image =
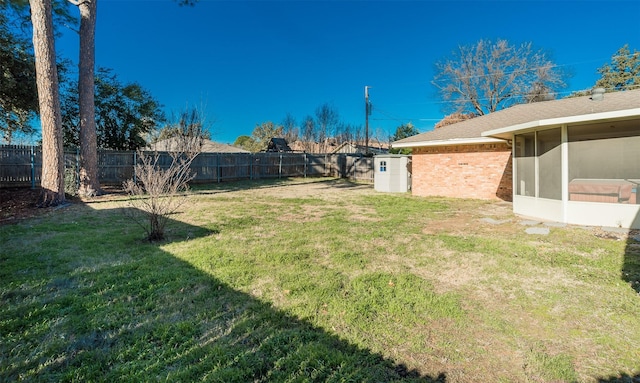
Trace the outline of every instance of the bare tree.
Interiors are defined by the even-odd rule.
[[[341,123],[337,125],[336,130],[334,137],[338,145],[348,142],[353,142],[353,137],[352,126],[349,124]]]
[[[507,40],[499,40],[494,43],[487,40],[480,40],[475,45],[463,46],[449,58],[435,63],[436,73],[432,83],[439,91],[444,101],[449,102],[447,109],[451,112],[473,113],[482,115],[520,103],[539,101],[557,97],[556,92],[566,86],[563,78],[567,76],[540,50],[534,50],[531,43],[525,43],[518,46],[511,45]]]
[[[215,122],[209,122],[206,118],[204,112],[196,107],[191,108],[187,108],[178,115],[172,115],[169,123],[161,129],[155,137],[151,137],[151,147],[156,150],[162,150],[184,152],[188,152],[193,148],[200,148],[204,143],[204,141],[210,139],[210,131],[211,125]],[[157,147],[158,143],[162,144],[161,148]]]
[[[288,143],[292,143],[298,140],[299,136],[299,129],[296,123],[296,121],[292,114],[287,113],[283,121],[282,120],[283,133],[284,137]]]
[[[311,152],[315,146],[315,142],[317,138],[316,133],[316,129],[315,122],[312,116],[308,116],[303,120],[302,127],[302,138],[304,150],[307,152]]]
[[[363,126],[359,125],[354,125],[346,123],[339,123],[336,128],[335,138],[337,144],[349,143],[353,143],[358,144],[364,143],[364,130]]]
[[[326,151],[328,144],[328,139],[335,134],[335,130],[339,122],[339,114],[336,109],[327,103],[326,103],[319,106],[315,111],[317,126],[317,138],[321,151]]]
[[[161,153],[156,150],[152,152],[138,151],[138,162],[135,166],[135,179],[130,179],[124,183],[124,189],[130,196],[129,205],[135,209],[127,211],[134,221],[145,229],[149,241],[157,241],[165,238],[165,228],[171,214],[175,213],[186,201],[186,194],[189,188],[189,182],[196,176],[191,170],[192,163],[202,151],[204,140],[209,134],[209,127],[203,112],[195,108],[183,110],[177,117],[173,117],[174,122],[169,124],[166,130],[168,135],[163,148],[165,152]]]
[[[58,76],[56,63],[51,0],[30,0],[34,52],[40,116],[42,128],[42,152],[43,158],[41,183],[42,191],[37,204],[42,207],[55,206],[65,201],[63,143],[58,82]]]
[[[364,126],[360,125],[356,125],[358,126],[354,126],[353,139],[354,142],[359,143],[363,143],[365,140],[365,130]]]
[[[133,209],[127,211],[131,218],[145,230],[148,241],[158,241],[165,238],[165,228],[170,216],[176,212],[186,201],[186,194],[189,188],[188,184],[195,176],[190,167],[193,161],[201,151],[201,141],[190,139],[184,141],[180,146],[185,151],[174,151],[164,155],[157,152],[149,153],[142,151],[138,152],[139,163],[135,165],[136,180],[129,180],[124,183],[124,190],[130,194],[129,204]],[[169,159],[169,166],[162,166],[167,159],[167,155]]]

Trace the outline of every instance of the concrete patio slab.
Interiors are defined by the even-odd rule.
[[[525,231],[527,234],[536,235],[547,235],[550,233],[550,229],[547,227],[530,227],[525,230]]]

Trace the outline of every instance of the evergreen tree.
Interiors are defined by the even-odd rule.
[[[52,8],[50,0],[30,0],[32,26],[33,24],[33,40],[39,107],[42,130],[42,154],[43,160],[41,181],[42,191],[37,206],[45,207],[57,205],[65,201],[64,178],[64,160],[60,103],[53,28]]]
[[[20,132],[29,134],[34,131],[28,121],[38,113],[38,103],[35,72],[35,60],[29,42],[24,38],[12,32],[8,25],[7,15],[3,11],[0,15],[0,68],[2,75],[0,79],[0,118],[0,138],[10,144],[14,133]]]
[[[610,64],[605,64],[596,71],[601,74],[601,78],[595,83],[596,87],[602,87],[608,92],[621,91],[640,88],[640,53],[636,49],[632,54],[627,44],[622,47],[612,56]]]
[[[420,133],[417,129],[413,124],[409,122],[409,123],[398,126],[395,133],[391,138],[391,142],[393,142],[409,137],[416,135]],[[411,154],[411,148],[403,148],[399,149],[391,149],[389,152],[393,154]]]

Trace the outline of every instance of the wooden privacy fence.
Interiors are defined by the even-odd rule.
[[[200,153],[190,167],[195,174],[194,183],[203,183],[270,178],[327,176],[332,177],[347,178],[358,181],[373,183],[374,167],[373,158],[355,154],[318,154],[296,153]],[[0,187],[35,187],[40,185],[42,162],[42,154],[41,147],[0,145]],[[105,150],[98,153],[98,169],[100,183],[106,185],[120,185],[126,180],[135,178],[135,164],[139,162],[138,153],[134,151],[109,151]],[[78,151],[65,151],[65,176],[78,180],[79,159]],[[162,168],[171,165],[171,156],[165,152],[160,152],[159,164]]]

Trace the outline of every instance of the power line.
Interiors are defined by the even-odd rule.
[[[403,123],[407,120],[390,114],[390,113],[380,109],[376,107],[374,110],[382,115],[387,117],[387,119],[375,119],[378,120],[392,120],[397,121]]]
[[[445,117],[435,118],[419,118],[399,117],[391,113],[377,107],[373,110],[387,118],[371,118],[371,120],[380,121],[395,121],[399,122],[403,124],[407,122],[416,121],[421,121],[425,122],[430,121],[437,122],[441,121]],[[584,92],[590,92],[591,88],[575,91],[555,92],[549,95],[563,96],[567,96],[575,93]],[[436,101],[424,103],[419,103],[418,105],[440,104],[447,103],[454,103],[460,101],[451,100],[449,101]],[[628,90],[635,89],[640,89],[640,84],[634,84],[634,85],[627,86]],[[614,91],[616,88],[605,88],[605,90]],[[488,101],[487,97],[482,99],[479,99],[479,101]]]
[[[378,121],[396,121],[404,124],[406,121],[439,121],[443,118],[407,118],[399,117],[376,106],[375,111],[387,118],[376,117],[371,119]],[[504,74],[510,74],[518,72],[534,71],[543,68],[557,68],[605,61],[608,59],[593,59],[589,60],[578,61],[564,64],[557,64],[541,66],[520,70],[515,70],[511,72],[507,72]],[[398,104],[394,105],[414,105],[418,106],[439,105],[458,103],[462,101],[461,100],[443,100]],[[548,93],[546,95],[551,96],[555,99],[577,93],[590,92],[591,88],[568,91],[563,91]],[[624,55],[614,55],[609,59],[613,62],[620,58],[630,58],[638,56],[638,51]],[[491,76],[491,74],[483,74],[479,75],[460,77],[461,79],[468,78],[478,78]],[[628,86],[628,89],[640,88],[640,84]],[[477,101],[488,101],[490,98],[482,98]],[[427,85],[421,82],[419,83],[406,83],[412,85],[416,84]],[[439,82],[447,81],[445,79],[440,79]],[[615,90],[612,87],[605,90]]]

